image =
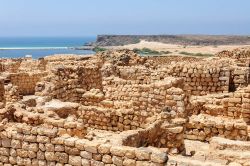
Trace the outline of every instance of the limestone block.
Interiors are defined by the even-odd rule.
[[[111,154],[113,155],[122,157],[125,156],[125,152],[127,152],[122,148],[124,147],[118,146],[112,146],[110,149]]]
[[[102,160],[102,155],[97,153],[94,153],[92,156],[93,160],[100,161]]]
[[[123,165],[126,166],[136,166],[136,160],[125,158],[123,162]]]
[[[125,156],[130,159],[134,159],[136,157],[135,154],[135,148],[129,147],[123,147],[123,148],[125,152]]]
[[[85,144],[84,147],[85,150],[92,153],[98,153],[98,150],[97,149],[99,145],[98,143],[92,142],[91,143],[89,142]]]
[[[79,149],[73,147],[69,147],[65,146],[65,152],[70,155],[76,155],[74,156],[80,155],[80,153]]]
[[[75,141],[75,147],[79,149],[80,150],[84,150],[84,146],[86,143],[86,141],[79,139]]]
[[[17,152],[17,156],[24,158],[28,158],[29,156],[29,155],[28,151],[21,149],[17,149],[16,152]]]
[[[53,149],[57,152],[63,152],[65,150],[64,146],[60,145],[55,145],[55,149]]]
[[[68,154],[60,152],[56,152],[55,155],[58,162],[63,163],[68,163],[69,158]]]
[[[85,166],[90,166],[90,160],[84,159],[82,159],[82,165]]]
[[[10,154],[10,152],[9,148],[2,148],[1,146],[0,151],[0,155],[7,156],[11,155]]]
[[[104,163],[99,161],[91,160],[91,166],[104,166],[105,164]],[[107,163],[106,165],[108,165]]]
[[[3,138],[2,141],[2,146],[5,147],[11,147],[11,140],[7,138]]]
[[[49,143],[50,142],[50,138],[45,136],[39,136],[38,134],[37,138],[37,142],[40,143]]]
[[[53,144],[47,143],[46,145],[45,143],[45,148],[47,152],[54,152],[55,150],[55,146]]]
[[[48,161],[57,161],[57,157],[54,152],[45,152],[45,159]]]
[[[74,166],[81,166],[82,162],[81,157],[79,156],[71,156],[70,154],[69,159],[69,164],[70,164]]]
[[[107,144],[101,144],[98,148],[98,152],[102,154],[109,154],[110,152],[111,145]]]
[[[68,146],[74,147],[75,145],[75,141],[79,139],[72,137],[69,138],[65,139],[64,142],[65,145]]]
[[[105,164],[109,164],[114,163],[112,161],[112,157],[109,155],[105,154],[104,156],[103,154],[102,160]]]
[[[122,157],[114,156],[112,158],[113,164],[117,165],[118,166],[122,166],[123,165],[123,161]]]
[[[20,140],[16,140],[12,139],[11,142],[11,147],[15,149],[18,149],[22,147],[21,142]]]
[[[149,160],[150,158],[151,153],[152,153],[149,149],[143,148],[139,148],[135,150],[135,154],[137,159],[140,160]]]
[[[92,153],[90,152],[85,151],[81,151],[80,154],[80,155],[82,158],[91,160],[92,158]]]

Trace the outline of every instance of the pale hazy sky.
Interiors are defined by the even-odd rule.
[[[0,36],[90,36],[98,34],[229,34],[250,35],[250,0],[0,0]]]

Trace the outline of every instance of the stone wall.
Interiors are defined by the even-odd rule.
[[[48,62],[42,58],[38,60],[27,59],[26,61],[25,59],[21,61],[23,62],[20,63],[20,65],[18,69],[19,72],[30,72],[41,71],[39,72],[44,71],[46,71],[46,67]]]
[[[45,72],[42,72],[38,73],[11,73],[9,77],[10,77],[10,81],[13,85],[17,86],[21,95],[30,95],[35,93],[35,89],[36,83],[40,81],[41,79],[42,78],[46,76],[48,74]]]
[[[1,77],[0,79],[0,102],[4,102],[4,90],[5,92],[4,87],[4,81]]]
[[[166,108],[162,113],[144,120],[143,123],[139,121],[138,116],[135,116],[132,109],[123,109],[110,111],[111,109],[105,109],[100,107],[80,106],[76,103],[68,103],[57,101],[51,101],[40,107],[34,107],[36,102],[34,96],[29,99],[21,100],[21,104],[14,104],[0,112],[0,118],[17,123],[22,125],[17,125],[18,130],[24,130],[31,131],[33,127],[35,130],[40,131],[43,126],[48,126],[52,129],[57,131],[57,136],[67,135],[72,137],[83,138],[89,138],[87,128],[104,130],[107,131],[119,131],[123,135],[120,139],[124,140],[122,145],[131,146],[135,146],[134,137],[138,142],[135,147],[152,146],[162,148],[168,148],[168,151],[172,153],[178,153],[183,151],[183,137],[184,131],[183,124],[187,121],[184,119],[176,118],[175,114]],[[24,110],[24,103],[26,107]],[[49,115],[48,117],[44,115]]]
[[[203,59],[203,58],[192,56],[174,56],[170,55],[166,56],[165,55],[161,56],[156,56],[156,55],[154,56],[146,56],[147,62],[152,63],[155,65],[166,65],[166,64],[170,65],[171,63],[182,62],[190,63],[202,61]]]
[[[238,66],[234,67],[231,73],[230,89],[233,91],[234,91],[238,88],[240,87],[244,87],[248,85],[250,82],[250,63],[249,61],[248,67],[240,66]]]
[[[83,95],[85,100],[84,104],[85,106],[80,107],[79,110],[81,112],[80,116],[88,127],[99,129],[115,131],[121,131],[140,128],[144,127],[147,118],[160,113],[165,110],[170,110],[175,113],[175,117],[186,117],[185,106],[185,95],[182,89],[176,87],[182,86],[182,80],[174,78],[169,78],[165,80],[150,84],[137,84],[133,81],[127,81],[122,79],[109,77],[104,79],[103,84],[103,93],[96,91],[100,93],[91,93],[87,92]],[[91,98],[93,101],[89,102]]]
[[[0,143],[0,164],[23,165],[23,166],[36,165],[61,165],[68,164],[74,166],[106,165],[109,164],[129,166],[142,165],[164,165],[167,161],[167,157],[166,153],[154,148],[136,148],[95,142],[73,137],[57,137],[57,129],[41,128],[25,126],[25,128],[21,125],[15,130],[13,127],[8,129],[6,128],[0,132],[1,139]]]
[[[185,136],[186,139],[195,140],[205,141],[209,141],[212,137],[217,136],[230,139],[233,140],[247,140],[248,138],[248,134],[247,125],[244,121],[240,120],[230,119],[232,118],[216,117],[204,114],[199,114],[198,116],[194,115],[190,117],[189,116],[189,121],[186,125],[186,129]]]
[[[230,89],[231,91],[235,91],[238,87],[242,87],[247,86],[250,82],[250,61],[249,56],[250,51],[249,48],[239,48],[229,51],[224,51],[217,53],[217,56],[221,58],[221,59],[226,58],[230,58],[230,59],[233,63],[231,72]]]
[[[18,87],[16,86],[11,85],[13,84],[7,84],[9,85],[5,85],[4,90],[5,90],[4,93],[4,97],[5,103],[12,103],[16,102],[21,99]]]
[[[145,120],[146,118],[139,115],[136,115],[133,111],[133,109],[124,109],[126,108],[121,109],[105,108],[99,107],[83,106],[78,109],[81,111],[80,119],[81,117],[83,121],[86,126],[89,127],[97,129],[113,131],[122,131],[140,128],[144,126],[145,124]]]
[[[94,67],[90,67],[70,68],[72,67],[64,68],[60,68],[56,71],[55,76],[54,85],[55,83],[55,91],[54,95],[55,97],[64,101],[81,102],[81,100],[83,93],[93,88],[100,89],[102,89],[102,79],[100,71],[98,66],[92,66]]]
[[[167,76],[179,77],[184,79],[184,86],[183,90],[185,91],[187,95],[205,95],[211,93],[224,93],[229,91],[230,69],[228,68],[226,63],[222,62],[218,62],[214,64],[210,62],[205,62],[200,62],[188,63],[178,62],[170,65],[164,66],[164,65],[160,68],[154,72],[152,73],[152,77],[156,80],[158,80],[166,77]]]
[[[149,72],[140,72],[145,68],[140,67],[136,67],[130,73],[127,67],[117,67],[116,72],[112,73],[115,74],[111,76],[106,72],[103,73],[103,69],[101,69],[97,66],[91,68],[86,66],[80,68],[76,67],[76,68],[69,67],[59,68],[54,72],[54,75],[51,79],[53,80],[55,87],[52,92],[53,96],[63,101],[71,101],[80,103],[86,106],[95,106],[100,107],[92,110],[88,108],[83,108],[83,119],[92,119],[94,122],[88,124],[97,124],[106,128],[112,127],[110,126],[104,125],[111,121],[116,121],[114,128],[116,131],[119,118],[121,120],[124,111],[115,111],[118,109],[122,110],[128,107],[132,108],[133,115],[130,115],[129,121],[134,121],[132,126],[127,126],[127,129],[139,127],[138,123],[143,123],[147,117],[154,115],[156,113],[160,113],[165,106],[168,106],[172,109],[177,112],[178,116],[185,116],[185,93],[179,88],[182,88],[183,83],[182,79],[170,78],[156,82],[152,82]],[[98,112],[101,116],[105,110],[110,116],[104,116],[101,121],[98,122]],[[93,110],[97,111],[93,116],[89,112],[94,112]],[[125,126],[122,122],[120,126]],[[103,122],[105,118],[106,122]],[[117,75],[120,77],[114,76]]]
[[[227,117],[235,119],[240,119],[242,118],[246,123],[250,122],[250,116],[249,111],[246,110],[249,108],[248,102],[249,104],[249,92],[250,86],[244,88],[242,88],[233,93],[229,93],[214,95],[199,96],[195,96],[191,97],[190,101],[190,105],[188,107],[189,115],[207,114],[209,115],[216,116],[220,116]]]
[[[11,60],[6,59],[2,59],[1,61],[0,59],[0,71],[3,72],[13,72],[13,73],[17,72],[19,67],[20,67],[21,61],[21,59],[16,59],[9,61]]]
[[[184,98],[185,100],[185,95],[181,88],[177,88],[182,86],[183,80],[181,79],[173,78],[169,77],[164,80],[160,81],[150,84],[138,84],[138,81],[134,80],[126,80],[118,78],[108,77],[103,82],[103,89],[106,98],[112,101],[120,101],[130,103],[132,100],[132,107],[136,115],[140,115],[146,117],[152,116],[156,113],[160,113],[165,106],[169,106],[173,110],[177,112],[177,116],[181,117],[185,116],[185,105]]]
[[[241,60],[242,59],[246,59],[250,58],[250,51],[248,47],[243,48],[245,47],[241,48],[237,48],[233,50],[229,51],[227,50],[217,53],[216,57],[217,56],[221,58],[229,58]]]
[[[120,67],[116,67],[117,76],[122,79],[127,80],[133,81],[138,84],[148,84],[152,83],[151,73],[151,69],[144,66],[136,66],[132,67],[128,66],[118,66]],[[114,72],[112,73],[114,73],[113,75],[116,73]]]
[[[250,102],[250,86],[240,89],[233,93],[224,94],[216,95],[210,95],[198,97],[191,97],[189,108],[187,109],[189,113],[189,121],[186,126],[186,138],[191,139],[205,141],[203,140],[209,141],[211,137],[216,136],[224,137],[229,139],[242,140],[248,140],[248,125],[250,121],[250,116],[249,112],[250,108],[249,106]]]
[[[143,129],[136,130],[125,132],[128,133],[126,136],[123,136],[123,145],[131,146],[136,147],[145,147],[152,146],[160,148],[166,148],[167,152],[172,154],[176,154],[182,152],[183,152],[184,148],[184,129],[183,125],[185,124],[186,120],[181,118],[177,118],[169,112],[162,112],[154,123],[148,125],[147,128]]]

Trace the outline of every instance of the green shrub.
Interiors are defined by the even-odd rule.
[[[208,57],[210,57],[215,55],[206,53],[204,54],[200,53],[196,53],[194,56]]]
[[[134,48],[133,51],[138,54],[142,53],[141,52],[141,50],[137,48]]]
[[[93,50],[95,52],[99,52],[106,51],[108,49],[100,47],[96,46],[98,47],[94,47]]]
[[[162,51],[159,53],[164,54],[169,54],[173,52],[168,51]]]
[[[194,53],[184,52],[180,52],[180,54],[191,56],[197,56],[202,57],[206,57],[215,56],[213,54],[209,54],[205,53],[206,54],[200,53]]]
[[[136,44],[136,43],[140,43],[140,39],[133,39],[133,43]]]
[[[187,55],[191,55],[191,56],[195,54],[193,53],[191,53],[182,51],[181,53],[180,51],[180,54]]]
[[[161,52],[154,50],[148,49],[150,48],[146,48],[140,49],[136,48],[134,49],[133,50],[133,51],[139,54],[154,55],[160,55],[161,53]]]

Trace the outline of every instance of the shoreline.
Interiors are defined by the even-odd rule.
[[[72,47],[6,47],[4,48],[0,48],[0,50],[48,50],[63,49],[75,49]]]
[[[27,55],[32,55],[33,58],[36,59],[51,55],[62,54],[68,55],[69,54],[82,55],[89,54],[93,54],[95,53],[91,50],[78,50],[73,47],[26,47],[20,48],[22,47],[16,48],[18,47],[14,48],[14,47],[12,48],[0,48],[0,57],[3,58],[21,58],[26,56]]]

